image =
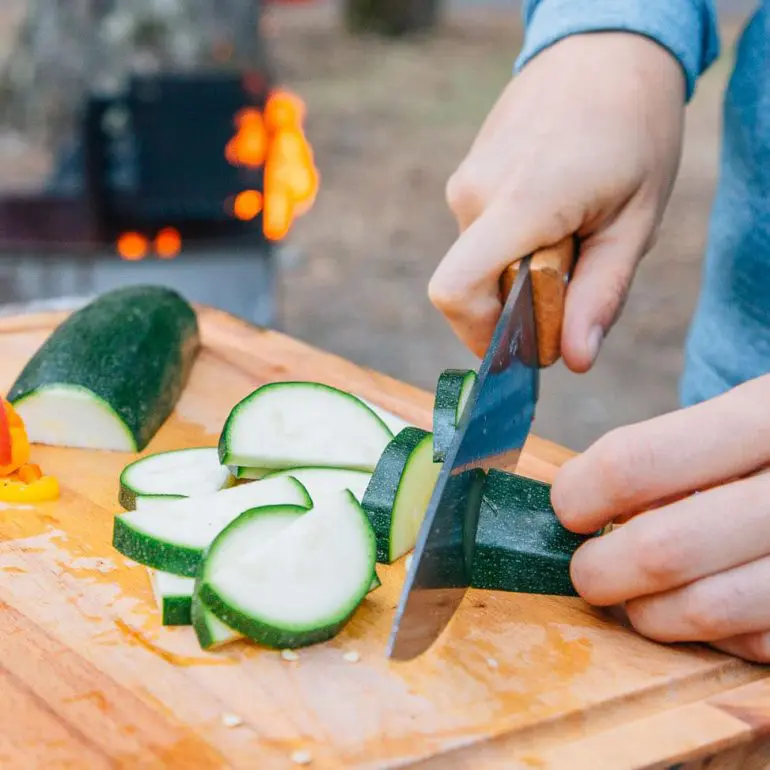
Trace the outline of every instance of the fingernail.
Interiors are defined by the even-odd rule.
[[[597,357],[603,340],[604,332],[600,326],[595,326],[590,331],[588,337],[588,350],[591,362],[593,363]]]

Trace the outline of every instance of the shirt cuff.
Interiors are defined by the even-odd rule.
[[[625,31],[640,34],[650,38],[668,50],[681,63],[686,79],[686,100],[690,100],[695,90],[697,79],[719,55],[719,44],[715,12],[711,3],[705,0],[577,0],[542,0],[528,3],[525,13],[526,29],[524,44],[514,66],[517,72],[538,53],[564,37],[575,34],[604,31]]]

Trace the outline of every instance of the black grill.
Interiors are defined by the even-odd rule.
[[[263,190],[262,168],[251,169],[232,166],[225,157],[225,146],[236,132],[235,115],[244,108],[264,109],[271,86],[267,76],[261,73],[204,72],[130,77],[123,91],[109,96],[89,95],[83,107],[79,134],[61,155],[47,187],[39,196],[0,198],[0,249],[19,251],[66,247],[87,251],[111,245],[122,231],[135,231],[152,238],[161,227],[174,227],[180,232],[186,250],[202,240],[208,243],[224,238],[251,244],[265,244],[260,217],[244,223],[234,218],[227,204],[242,190]]]

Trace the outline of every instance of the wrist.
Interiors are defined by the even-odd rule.
[[[717,57],[719,50],[715,14],[711,12],[709,3],[690,0],[595,0],[591,2],[578,2],[574,0],[530,0],[527,4],[525,42],[514,67],[517,72],[542,51],[571,36],[592,33],[622,33],[652,42],[667,52],[677,63],[685,84],[684,99],[690,100],[698,78]]]

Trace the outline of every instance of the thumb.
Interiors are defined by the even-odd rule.
[[[566,297],[562,337],[562,359],[573,372],[582,373],[588,371],[596,360],[601,344],[622,311],[639,262],[649,245],[651,228],[640,222],[638,215],[624,212],[612,225],[580,242],[580,252]]]

